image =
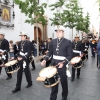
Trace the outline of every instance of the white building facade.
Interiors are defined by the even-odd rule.
[[[26,23],[25,24],[25,20],[28,18],[23,14],[21,13],[19,8],[18,5],[14,5],[15,18],[13,19],[12,14],[11,17],[12,22],[13,20],[14,25],[14,27],[8,27],[0,25],[0,31],[4,33],[5,33],[5,38],[7,38],[9,40],[13,40],[15,42],[20,40],[20,39],[19,35],[20,31],[24,31],[27,32],[30,37],[31,40],[34,40],[34,30],[35,24],[31,26],[30,24]],[[90,1],[80,0],[79,0],[79,4],[82,8],[83,6],[84,16],[87,12],[87,10],[90,14],[91,22],[90,28],[93,24],[94,26],[98,33],[99,30],[98,11],[97,12],[98,6],[95,6],[95,0],[91,0],[94,2],[91,3]],[[47,17],[48,22],[47,25],[47,31],[46,35],[47,33],[47,39],[48,37],[52,38],[56,38],[56,35],[54,29],[56,28],[53,26],[51,26],[51,20],[50,22],[49,18],[53,18],[53,13],[56,11],[51,11],[49,7],[48,6],[51,4],[55,3],[58,0],[39,0],[39,4],[41,5],[43,3],[47,3],[47,5],[48,5],[46,9],[45,10],[45,14]],[[72,36],[72,29],[66,28],[65,31],[65,38],[72,40],[73,39]],[[42,29],[41,28],[41,26],[39,26],[41,30],[41,34],[42,40],[43,38],[43,34],[44,34]],[[76,34],[78,34],[76,30],[74,28],[73,33],[73,37]],[[81,39],[82,34],[83,33],[79,32],[80,36]],[[10,0],[11,2],[13,1],[11,0]],[[68,0],[65,1],[68,2]],[[89,4],[89,8],[88,6]]]

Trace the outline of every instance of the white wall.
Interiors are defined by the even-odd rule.
[[[0,31],[5,33],[5,38],[9,40],[14,40],[14,42],[20,40],[19,33],[20,31],[24,31],[28,33],[32,41],[34,38],[34,28],[33,24],[32,27],[30,24],[24,23],[25,19],[27,18],[24,14],[20,13],[20,11],[17,5],[16,4],[14,8],[15,14],[15,20],[14,18],[15,27],[14,29],[10,27],[9,28],[5,27],[1,27]],[[97,11],[94,15],[94,12],[95,10],[93,10],[93,2],[92,3],[92,7],[89,5],[91,4],[90,1],[86,3],[84,0],[80,0],[82,7],[84,7],[84,13],[86,14],[87,11],[89,11],[91,16],[92,16],[91,21],[91,23],[93,23],[97,29],[98,25],[97,21],[98,23],[98,20],[96,19],[97,13],[96,15]],[[54,31],[54,26],[51,26],[51,20],[50,22],[49,18],[53,18],[53,12],[55,11],[51,11],[49,7],[48,6],[45,10],[45,15],[47,15],[48,19],[47,31],[48,37],[49,37],[53,38],[53,34],[54,34],[54,39],[56,36],[56,35]],[[65,38],[67,38],[71,40],[72,40],[72,30],[68,28],[66,28],[65,33]],[[49,5],[54,3],[57,1],[55,0],[40,0],[40,4],[45,2]],[[74,28],[73,35],[73,36],[77,33],[75,29]],[[93,11],[91,11],[91,7],[92,9]],[[97,9],[96,7],[95,9]],[[95,14],[95,18],[94,16]],[[80,34],[81,36],[81,33]]]
[[[79,1],[83,8],[84,16],[85,16],[87,12],[89,12],[90,18],[90,28],[91,30],[93,25],[95,30],[96,28],[97,33],[99,30],[99,21],[100,23],[99,16],[100,18],[99,13],[99,8],[98,3],[95,2],[98,0],[91,0],[91,2],[88,0],[87,1],[83,0],[79,0]]]
[[[51,11],[49,7],[48,6],[51,4],[55,3],[57,0],[47,0],[43,1],[45,0],[40,0],[40,5],[45,2],[45,3],[49,4],[48,5],[46,9],[45,10],[45,15],[47,15],[48,19],[47,31],[48,37],[54,38],[53,37],[53,35],[55,39],[56,38],[56,34],[54,30],[55,30],[55,27],[53,26],[51,26],[51,20],[50,22],[49,18],[53,18],[53,13],[57,11]],[[72,40],[72,29],[66,28],[65,31],[64,37],[68,39]],[[77,34],[76,30],[74,28],[73,33],[73,39],[76,33]],[[67,0],[66,0],[67,2],[69,1]],[[64,10],[64,7],[63,8]],[[80,34],[80,36],[81,36],[81,35]]]
[[[5,38],[8,40],[13,40],[15,42],[20,40],[19,33],[20,35],[20,31],[24,31],[27,32],[30,37],[30,38],[32,41],[34,37],[33,33],[34,35],[34,27],[29,24],[25,23],[24,23],[26,18],[27,18],[24,14],[20,13],[20,11],[17,5],[15,5],[14,9],[15,13],[15,17],[14,22],[15,27],[14,28],[10,27],[6,28],[8,27],[4,26],[6,27],[2,26],[1,27],[0,31],[4,33],[5,33]]]

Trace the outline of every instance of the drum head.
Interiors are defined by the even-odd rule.
[[[39,76],[41,77],[45,77],[50,78],[56,74],[57,73],[57,69],[52,66],[45,68],[40,71]]]
[[[73,63],[77,63],[81,61],[81,57],[75,57],[73,58],[72,58],[70,62]]]
[[[9,62],[5,64],[5,67],[8,67],[17,63],[17,60],[11,60],[13,61],[9,61]]]

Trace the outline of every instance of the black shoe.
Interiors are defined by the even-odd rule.
[[[12,78],[12,76],[8,77],[5,79],[8,80]]]
[[[35,70],[35,68],[32,68],[32,70]]]
[[[25,87],[28,88],[32,86],[32,84],[29,84]]]
[[[100,70],[100,66],[97,66],[97,69]]]
[[[16,89],[12,90],[12,93],[15,93],[21,90],[20,88],[14,88]]]
[[[60,100],[67,100],[67,98],[63,98]]]
[[[71,81],[74,81],[74,78],[71,78]]]
[[[79,76],[77,76],[77,79],[79,79]]]

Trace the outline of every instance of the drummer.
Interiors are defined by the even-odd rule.
[[[0,33],[0,55],[2,58],[2,63],[4,60],[4,64],[8,62],[8,56],[9,48],[9,44],[8,40],[5,39],[5,34],[1,32]],[[12,74],[8,74],[6,71],[8,77],[5,79],[8,80],[12,78]],[[0,75],[1,73],[2,67],[0,67]]]
[[[49,51],[44,59],[41,63],[42,66],[44,66],[48,60],[51,55],[53,56],[51,63],[52,66],[56,66],[58,71],[58,73],[61,79],[62,91],[62,100],[67,100],[68,92],[68,86],[66,72],[66,66],[69,62],[72,57],[72,45],[70,40],[64,38],[64,36],[65,28],[62,26],[56,26],[55,33],[56,31],[57,38],[52,40],[49,48]],[[58,83],[56,86],[52,87],[51,91],[50,100],[57,100],[58,87]]]
[[[31,42],[27,41],[27,33],[23,32],[20,32],[21,40],[18,45],[18,50],[19,50],[16,56],[16,57],[18,61],[18,65],[19,63],[20,69],[18,70],[17,77],[17,81],[16,86],[14,90],[11,92],[15,93],[21,90],[21,86],[22,78],[23,70],[24,70],[26,78],[26,79],[28,83],[26,87],[27,88],[31,87],[32,85],[31,72],[30,71],[29,64],[30,60],[29,62],[29,58],[31,55],[31,48],[30,43]]]
[[[35,70],[36,66],[35,68],[35,64],[33,56],[34,56],[33,53],[34,52],[33,49],[33,45],[31,41],[30,42],[30,37],[28,36],[27,35],[27,39],[30,43],[31,47],[31,53],[32,61],[30,61],[31,63],[33,68],[31,69],[34,70]]]
[[[83,46],[81,41],[79,41],[79,35],[76,34],[75,37],[74,41],[72,42],[73,56],[73,57],[80,56],[82,57],[83,55],[84,46]],[[72,72],[71,81],[74,81],[75,75],[75,70],[76,70],[73,66],[72,68]],[[82,68],[77,68],[77,79],[79,79],[80,75],[80,69]],[[74,62],[73,64],[75,64]]]

